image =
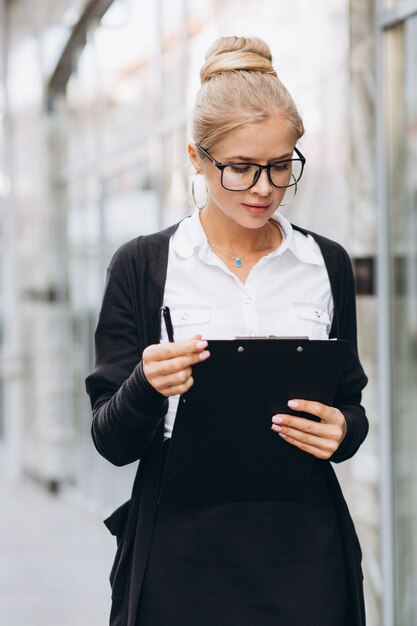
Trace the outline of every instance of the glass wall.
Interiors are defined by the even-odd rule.
[[[391,268],[392,394],[392,423],[393,477],[395,589],[395,624],[417,624],[417,457],[415,453],[417,437],[417,422],[415,418],[415,407],[417,403],[417,130],[417,15],[413,15],[403,22],[387,30],[384,37],[384,88],[386,108],[386,140],[390,251]]]

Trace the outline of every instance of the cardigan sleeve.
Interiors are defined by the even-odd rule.
[[[349,340],[349,349],[347,361],[337,389],[334,404],[343,414],[346,420],[347,430],[345,437],[339,447],[329,460],[335,462],[340,462],[350,458],[355,454],[367,435],[369,426],[365,411],[361,403],[362,391],[368,381],[359,359],[357,347],[357,332],[355,290],[354,277],[350,260],[347,254],[343,249],[339,303],[337,305],[339,320],[339,338]]]
[[[148,449],[161,422],[167,412],[168,400],[148,383],[142,370],[141,353],[128,278],[119,271],[117,276],[110,265],[108,272],[103,300],[95,335],[96,362],[94,371],[86,378],[86,388],[90,397],[93,413],[91,432],[94,443],[100,454],[112,463],[119,466],[141,459]]]

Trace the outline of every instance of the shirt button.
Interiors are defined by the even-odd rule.
[[[250,337],[255,337],[256,335],[257,334],[253,331],[250,331],[249,334]]]
[[[321,313],[317,310],[315,310],[315,313],[318,318],[321,318]]]
[[[181,315],[181,319],[183,320],[187,320],[189,318],[189,314],[188,313],[184,313]]]
[[[251,298],[247,298],[245,301],[245,305],[246,303],[247,305],[251,303]]]

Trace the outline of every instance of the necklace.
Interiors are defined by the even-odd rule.
[[[208,244],[213,248],[221,252],[230,258],[234,259],[234,262],[235,266],[239,268],[243,266],[243,260],[255,251],[253,250],[249,252],[243,256],[238,256],[232,255],[215,245],[208,241]],[[265,235],[261,245],[261,248],[265,243],[267,238],[268,230],[268,222],[265,229]]]

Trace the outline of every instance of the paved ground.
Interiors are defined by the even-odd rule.
[[[115,549],[115,540],[101,522],[61,497],[48,494],[43,488],[29,481],[11,489],[3,485],[0,479],[0,626],[106,626],[108,622],[110,595],[108,576]]]

